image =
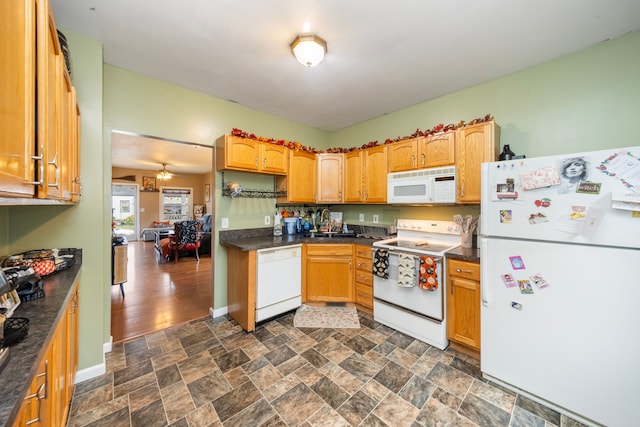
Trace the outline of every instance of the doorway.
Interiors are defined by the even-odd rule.
[[[126,237],[128,241],[134,241],[138,240],[139,232],[139,184],[134,184],[112,183],[112,194],[111,198],[112,202],[112,227],[114,235],[120,235]]]
[[[210,315],[213,307],[214,272],[213,239],[207,239],[209,254],[201,250],[199,263],[194,257],[180,257],[177,263],[167,261],[158,256],[155,228],[171,226],[164,217],[165,210],[161,200],[164,186],[188,191],[188,195],[180,195],[180,212],[173,212],[176,208],[172,205],[169,210],[174,214],[189,217],[184,219],[195,219],[196,215],[213,213],[213,199],[209,194],[215,178],[213,170],[214,154],[213,146],[209,146],[113,130],[111,135],[112,149],[111,157],[112,175],[112,215],[116,220],[118,234],[131,233],[131,242],[127,248],[128,264],[128,280],[124,285],[124,296],[120,294],[119,287],[112,287],[111,298],[111,332],[114,342],[124,341],[159,330]]]

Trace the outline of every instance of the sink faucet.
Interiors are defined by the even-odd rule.
[[[326,222],[328,229],[328,231],[333,231],[331,230],[330,217],[330,212],[328,208],[326,208],[322,210],[319,220],[319,223],[322,224]],[[325,217],[325,213],[326,215],[326,220]]]

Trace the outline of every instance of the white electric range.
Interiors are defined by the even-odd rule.
[[[382,277],[374,272],[373,288],[374,304],[374,320],[441,349],[445,349],[449,344],[446,334],[446,318],[445,314],[446,300],[446,252],[461,245],[460,228],[454,221],[406,219],[398,219],[397,224],[397,237],[379,241],[373,243],[373,261],[375,266],[377,249],[385,250],[388,257],[388,277]],[[431,286],[428,291],[419,284],[421,261],[424,268],[426,262],[430,263],[430,281],[436,280],[436,287]],[[407,266],[415,268],[408,276],[417,279],[414,287],[405,281]]]

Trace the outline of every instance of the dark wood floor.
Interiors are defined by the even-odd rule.
[[[127,281],[124,285],[124,299],[118,286],[111,286],[111,334],[115,343],[127,340],[209,315],[209,310],[213,305],[213,277],[210,255],[203,255],[198,262],[194,256],[180,256],[178,263],[170,262],[160,262],[157,258],[153,242],[133,241],[128,244]]]

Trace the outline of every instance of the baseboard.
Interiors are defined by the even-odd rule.
[[[90,379],[97,377],[106,373],[106,363],[105,354],[112,351],[113,338],[111,335],[108,342],[103,344],[103,362],[85,369],[77,371],[74,380],[74,385]]]
[[[220,308],[216,309],[210,308],[210,314],[213,320],[214,319],[218,317],[225,316],[227,313],[228,315],[228,307],[227,306]]]

